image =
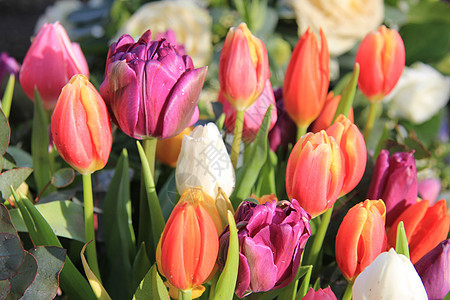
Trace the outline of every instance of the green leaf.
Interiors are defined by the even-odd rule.
[[[18,272],[14,277],[10,279],[11,286],[11,290],[8,299],[19,299],[23,297],[26,290],[32,283],[35,279],[37,274],[38,264],[37,266],[37,261],[33,255],[26,251],[24,251],[25,255],[24,261],[20,268]],[[28,299],[25,296],[24,299]],[[36,297],[32,299],[37,299]]]
[[[11,284],[10,284],[9,280],[0,280],[0,299],[6,299],[9,293],[11,288]]]
[[[8,120],[3,111],[0,108],[0,155],[4,155],[8,147],[10,140],[10,128]]]
[[[133,263],[133,270],[132,274],[133,282],[133,287],[136,288],[151,268],[151,264],[149,259],[147,255],[146,247],[144,242],[142,242],[137,252],[135,259]]]
[[[359,72],[360,68],[358,63],[356,63],[354,67],[354,70],[351,76],[342,93],[342,96],[337,108],[336,111],[333,121],[341,114],[342,114],[347,117],[348,117],[350,110],[352,107],[357,85],[359,74]]]
[[[416,4],[410,6],[410,10],[408,14],[408,23],[428,23],[433,22],[438,23],[442,23],[450,25],[450,8],[448,4],[444,2],[436,1],[420,1]]]
[[[18,236],[13,234],[7,233],[1,233],[0,236],[0,280],[4,280],[12,277],[16,275],[20,268],[24,260],[25,254],[23,247]]]
[[[61,169],[60,169],[54,173],[53,174],[51,178],[51,184],[57,188],[61,188],[65,187],[69,185],[73,182],[75,177],[75,173],[73,169],[71,168],[63,168]]]
[[[15,229],[11,219],[10,213],[6,207],[2,204],[0,204],[0,233],[6,233],[14,235],[17,235],[17,233],[16,229]]]
[[[106,254],[107,259],[110,270],[107,274],[105,285],[108,289],[113,297],[121,299],[129,299],[132,294],[132,269],[131,260],[135,255],[135,238],[131,216],[131,208],[130,187],[128,157],[127,149],[124,149],[117,163],[114,174],[105,197],[103,210],[105,234]]]
[[[67,199],[63,201],[57,201],[41,204],[34,205],[38,212],[42,215],[44,219],[48,220],[48,223],[57,236],[63,237],[79,241],[85,244],[84,217],[83,206]],[[27,227],[25,224],[19,209],[13,209],[8,212],[10,212],[12,221],[18,232],[27,232]]]
[[[11,192],[10,188],[11,186],[16,189],[26,180],[33,171],[32,169],[28,168],[18,168],[16,169],[9,170],[0,174],[0,195],[3,200],[7,199],[11,196]]]
[[[95,295],[98,300],[108,300],[112,299],[110,297],[104,288],[101,283],[92,271],[89,266],[84,255],[84,253],[86,249],[86,247],[90,242],[83,246],[82,250],[80,254],[82,262],[83,267],[90,284]]]
[[[309,289],[309,287],[311,276],[313,266],[311,265],[306,265],[308,266],[303,266],[301,267],[306,269],[306,273],[303,280],[302,284],[296,296],[296,300],[300,300],[301,299],[305,296]]]
[[[408,241],[407,239],[403,221],[402,221],[398,224],[397,231],[396,248],[396,253],[401,254],[405,255],[409,260],[410,257],[409,252]]]
[[[218,129],[220,132],[223,128],[224,123],[226,115],[223,112],[216,121],[215,123],[218,128]]]
[[[167,221],[177,201],[176,196],[177,198],[177,193],[175,177],[175,170],[173,169],[161,189],[159,190],[158,197],[163,215],[164,219]]]
[[[239,261],[239,244],[237,230],[235,222],[234,217],[231,211],[227,211],[227,216],[230,233],[228,249],[227,258],[224,268],[219,278],[216,286],[214,295],[213,300],[232,299],[234,294],[237,277],[238,273]]]
[[[157,271],[156,264],[154,264],[145,276],[139,285],[133,297],[133,300],[156,299],[170,299],[167,289]]]
[[[7,152],[13,159],[14,164],[18,166],[19,167],[25,167],[32,168],[32,156],[27,152],[22,149],[15,146],[9,146],[7,150]]]
[[[14,91],[15,80],[15,76],[14,74],[10,74],[5,90],[3,96],[1,104],[1,109],[4,113],[5,117],[8,119],[10,114],[10,110],[11,108]]]

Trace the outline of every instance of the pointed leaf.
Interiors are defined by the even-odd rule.
[[[10,74],[5,90],[3,96],[1,104],[1,108],[6,118],[9,118],[12,101],[14,92],[15,79],[15,75],[14,74]]]
[[[61,188],[65,187],[69,185],[73,182],[75,177],[75,173],[73,169],[71,168],[62,168],[57,171],[52,175],[51,180],[51,184],[57,188]]]
[[[35,257],[27,251],[24,251],[25,255],[24,261],[20,268],[18,272],[14,277],[10,279],[11,286],[11,290],[8,299],[19,299],[23,297],[26,290],[32,283],[36,278],[38,266]],[[25,296],[23,299],[27,299]],[[37,299],[36,297],[32,299]]]
[[[356,63],[354,67],[354,70],[350,79],[344,89],[342,93],[341,101],[339,102],[333,121],[341,114],[345,115],[347,118],[353,103],[353,102],[356,90],[359,74],[359,70],[360,68],[358,63]]]
[[[97,299],[102,300],[108,300],[112,299],[110,297],[104,288],[101,283],[92,271],[89,266],[84,255],[84,253],[86,249],[86,247],[90,242],[84,245],[82,249],[80,254],[84,270],[94,293]]]
[[[18,236],[14,234],[5,233],[1,233],[0,236],[0,280],[4,280],[12,277],[16,275],[20,268],[24,260],[25,254],[23,247]]]
[[[410,258],[409,251],[408,241],[407,238],[403,221],[402,221],[398,224],[397,231],[396,248],[395,248],[397,253],[405,255],[408,259]]]
[[[3,200],[7,199],[11,196],[11,192],[10,187],[11,186],[16,189],[26,180],[33,171],[32,169],[28,168],[18,168],[16,169],[9,170],[0,174],[0,195]]]
[[[139,285],[133,297],[133,300],[156,299],[170,299],[169,296],[168,291],[157,271],[156,264],[154,264],[145,276]]]
[[[10,128],[8,120],[3,111],[3,110],[0,109],[0,155],[4,155],[8,147],[10,140]]]
[[[133,264],[133,270],[132,274],[133,280],[133,287],[136,288],[143,279],[145,276],[149,271],[151,267],[151,264],[149,259],[147,255],[146,247],[144,242],[143,241],[141,245],[139,248],[134,261]]]
[[[312,270],[313,266],[311,265],[306,265],[308,266],[304,266],[306,269],[306,273],[301,286],[298,292],[297,291],[296,299],[299,300],[303,298],[306,294],[308,292],[310,281]],[[303,265],[302,267],[303,269]]]

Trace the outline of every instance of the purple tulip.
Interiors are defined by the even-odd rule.
[[[304,300],[337,300],[337,298],[329,286],[328,287],[324,289],[320,289],[316,291],[312,288],[310,288],[306,295],[301,299]]]
[[[297,273],[299,267],[301,254],[311,233],[309,224],[310,216],[299,204],[294,198],[292,201],[268,202],[260,205],[247,201],[241,203],[235,215],[235,220],[238,228],[239,246],[239,267],[235,294],[241,298],[249,293],[281,288],[289,284]],[[228,226],[219,238],[219,267],[223,268],[225,264],[229,241],[229,232]]]
[[[148,29],[136,43],[130,35],[124,35],[116,42],[110,46],[106,63],[105,78],[100,88],[100,92],[109,109],[114,123],[125,133],[134,138],[141,139],[150,137],[167,138],[175,136],[198,120],[199,113],[197,105],[200,92],[206,79],[207,67],[195,69],[191,58],[187,55],[180,55],[175,47],[164,39],[156,41],[151,41],[151,33]]]
[[[0,82],[6,74],[13,74],[16,76],[18,75],[20,67],[19,63],[17,62],[15,58],[11,57],[5,52],[1,52],[0,55]]]
[[[276,102],[277,114],[277,121],[273,127],[270,131],[268,136],[269,140],[270,147],[275,153],[280,145],[286,147],[290,143],[295,145],[296,137],[297,127],[288,114],[285,108],[283,98],[282,92],[282,88],[275,90],[274,93]]]
[[[431,300],[444,298],[450,290],[450,239],[448,239],[443,241],[437,246],[423,257],[414,265],[424,285],[429,299]]]
[[[418,191],[417,184],[417,172],[413,152],[409,153],[405,152],[397,152],[390,156],[388,151],[383,149],[380,153],[376,161],[372,178],[366,198],[375,200],[380,198],[385,202],[386,208],[386,227],[390,227],[401,213],[409,206],[417,202]]]

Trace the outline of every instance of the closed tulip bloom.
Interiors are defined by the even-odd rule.
[[[330,69],[329,64],[329,55],[327,43],[324,33],[321,30],[321,43],[320,48],[313,32],[309,28],[302,36],[294,49],[286,71],[283,87],[284,104],[289,115],[299,127],[307,127],[318,117],[326,101],[329,84]]]
[[[354,206],[348,211],[339,228],[336,238],[335,251],[337,264],[345,278],[351,282],[369,265],[373,262],[378,255],[386,250],[387,240],[385,229],[385,217],[386,209],[382,200],[367,200]]]
[[[414,266],[422,280],[428,296],[428,299],[433,300],[443,299],[450,290],[450,239],[448,239],[443,241],[418,261]]]
[[[376,33],[370,33],[364,38],[359,47],[354,61],[360,65],[360,71],[358,81],[358,86],[366,97],[372,102],[381,101],[386,95],[390,93],[397,83],[401,75],[405,65],[405,50],[402,38],[397,31],[381,26]]]
[[[437,178],[428,178],[418,182],[418,194],[421,198],[425,200],[429,200],[429,201],[431,205],[435,203],[438,199],[438,197],[441,191],[441,180]]]
[[[417,172],[413,153],[401,152],[394,153],[390,157],[388,150],[382,149],[376,161],[370,185],[366,198],[371,199],[382,199],[386,206],[387,211],[386,220],[386,226],[389,228],[399,215],[409,206],[417,202]]]
[[[345,174],[344,181],[340,196],[345,195],[356,187],[360,181],[365,171],[367,156],[367,151],[365,142],[363,136],[356,125],[349,119],[343,115],[339,115],[332,126],[329,127],[326,131],[328,135],[333,137],[339,145],[344,157],[344,164]]]
[[[357,277],[352,288],[353,300],[370,300],[374,299],[387,300],[393,299],[414,300],[424,300],[428,299],[425,289],[414,267],[409,259],[405,256],[401,254],[397,254],[393,248],[388,252],[383,252]]]
[[[259,205],[249,201],[242,202],[235,214],[235,219],[238,230],[239,246],[239,265],[236,289],[236,295],[241,298],[252,292],[258,292],[281,288],[289,284],[297,273],[300,263],[302,252],[308,239],[311,234],[309,221],[310,217],[306,211],[301,208],[295,199],[291,201],[274,201]],[[228,228],[220,236],[219,255],[218,262],[222,269],[226,261],[230,234]]]
[[[116,42],[110,46],[106,63],[105,78],[99,89],[108,107],[113,121],[123,132],[134,138],[141,139],[155,137],[164,139],[175,136],[198,120],[199,113],[197,105],[199,95],[206,77],[207,67],[195,69],[190,57],[186,55],[180,55],[176,47],[165,40],[152,41],[150,31],[146,31],[136,43],[130,35],[124,35]]]
[[[307,293],[302,299],[303,300],[337,300],[337,299],[335,295],[329,286],[328,287],[324,289],[320,289],[316,291],[311,287]]]
[[[269,126],[269,130],[273,128],[277,119],[277,111],[274,94],[270,80],[267,80],[264,91],[250,107],[245,111],[242,135],[242,139],[247,143],[251,143],[255,138],[265,116],[266,112],[270,105],[272,105],[271,117]],[[225,115],[225,126],[228,132],[233,133],[236,119],[236,111],[230,103],[224,98],[223,93],[219,93],[219,100],[223,105],[223,112]]]
[[[173,210],[168,220],[163,232],[157,248],[156,258],[159,271],[173,287],[182,290],[193,290],[193,295],[199,296],[205,289],[202,285],[208,278],[213,270],[217,260],[219,242],[218,235],[213,219],[208,212],[204,205],[204,195],[201,189],[188,189],[182,195],[179,201]]]
[[[403,221],[408,242],[411,260],[414,264],[441,242],[447,238],[450,226],[450,216],[447,212],[446,201],[442,199],[432,206],[429,206],[428,200],[424,200],[410,206],[405,210],[402,213],[393,224],[388,233],[388,245],[392,246],[396,246],[396,237],[397,227],[400,222]]]
[[[42,26],[33,41],[25,56],[19,75],[20,84],[28,97],[33,100],[35,88],[37,89],[42,99],[42,104],[45,109],[50,110],[54,108],[62,89],[74,75],[79,74],[89,75],[88,65],[79,45],[71,42],[64,28],[57,22],[52,24],[46,23]]]
[[[332,125],[333,120],[336,113],[336,111],[341,99],[341,95],[334,96],[333,92],[331,90],[328,94],[326,101],[318,117],[314,121],[311,126],[311,131],[315,133],[321,130],[325,130]],[[354,122],[353,108],[351,108],[348,115],[348,119],[352,122]]]
[[[277,112],[277,120],[271,131],[270,131],[268,136],[270,147],[275,153],[277,150],[280,146],[286,150],[289,144],[295,144],[296,140],[296,133],[297,129],[296,125],[290,118],[285,108],[284,103],[282,92],[282,88],[278,88],[274,93],[276,102]]]
[[[286,191],[290,199],[296,199],[300,204],[313,218],[321,214],[333,206],[342,189],[345,174],[344,163],[344,158],[341,150],[334,138],[329,136],[324,130],[316,134],[308,133],[297,142],[292,151],[288,160],[286,172]]]
[[[252,35],[245,23],[241,23],[238,27],[231,27],[225,39],[223,47],[221,51],[219,65],[219,81],[222,93],[236,110],[244,111],[260,96],[264,89],[266,82],[270,75],[267,50],[263,42],[259,39]]]
[[[102,98],[95,88],[84,75],[79,74],[72,77],[62,90],[56,106],[53,112],[51,124],[51,129],[54,145],[63,159],[76,170],[82,174],[89,174],[104,167],[108,160],[112,144],[112,136],[110,120],[106,106]]]
[[[235,172],[221,135],[217,127],[214,123],[209,123],[204,126],[200,125],[195,127],[192,133],[188,136],[184,136],[180,152],[177,163],[175,176],[177,189],[181,195],[188,187],[202,187],[206,193],[215,199],[217,198],[219,186],[229,198],[234,189],[235,183]]]
[[[158,160],[162,163],[171,167],[175,167],[177,162],[178,157],[181,149],[182,140],[185,135],[189,135],[193,130],[193,127],[188,127],[179,134],[171,138],[166,139],[157,141],[156,151],[155,155],[157,160]]]

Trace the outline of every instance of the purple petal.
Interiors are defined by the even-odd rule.
[[[250,282],[250,271],[248,263],[246,258],[243,254],[239,253],[239,263],[237,280],[236,285],[235,292],[238,297],[242,298],[247,291],[249,290]]]

